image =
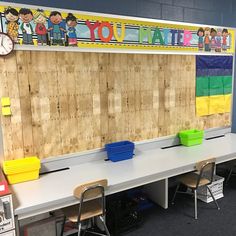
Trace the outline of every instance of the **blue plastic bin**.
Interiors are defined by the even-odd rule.
[[[105,150],[107,151],[108,159],[114,162],[130,159],[133,157],[134,153],[134,143],[129,141],[119,141],[121,142],[116,142],[110,143],[105,145]]]

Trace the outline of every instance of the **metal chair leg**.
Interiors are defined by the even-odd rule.
[[[94,227],[95,225],[95,220],[94,216],[91,220],[91,226]]]
[[[78,236],[81,236],[81,227],[82,225],[80,221],[78,224]]]
[[[194,192],[194,196],[195,208],[195,219],[197,219],[197,191],[195,188]]]
[[[108,236],[110,236],[110,234],[105,222],[104,216],[99,216],[100,219],[103,224],[105,231],[107,235]]]
[[[229,173],[225,182],[226,185],[228,185],[228,183],[232,174],[233,170],[233,168],[231,168]]]
[[[171,203],[174,204],[174,201],[178,190],[180,186],[180,183],[179,183],[176,188],[175,192],[172,199]]]
[[[62,224],[61,234],[59,235],[63,236],[65,223],[66,221],[66,216],[64,216]]]
[[[218,210],[220,210],[220,208],[211,190],[207,185],[207,188],[209,191],[211,195],[211,196],[213,199]]]

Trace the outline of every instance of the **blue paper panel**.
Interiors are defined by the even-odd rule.
[[[196,56],[196,63],[197,69],[232,69],[233,57],[231,56]]]
[[[232,69],[197,69],[197,77],[202,77],[206,76],[204,77],[213,76],[232,76]]]

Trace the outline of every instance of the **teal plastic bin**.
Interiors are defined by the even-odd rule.
[[[187,130],[181,131],[179,132],[179,136],[181,144],[185,146],[192,146],[201,144],[203,140],[204,135],[204,131],[203,130],[191,129],[192,130]]]

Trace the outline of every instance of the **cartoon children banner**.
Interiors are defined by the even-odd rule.
[[[158,50],[196,52],[223,53],[234,54],[234,30],[220,27],[202,27],[196,26],[165,23],[152,20],[148,21],[141,20],[139,21],[131,18],[98,16],[98,14],[88,14],[86,15],[65,10],[51,10],[34,7],[19,7],[20,5],[12,6],[0,6],[0,31],[7,33],[17,45],[31,45],[43,47],[54,46],[58,46],[65,47],[70,46],[82,48],[100,48],[144,50]]]

